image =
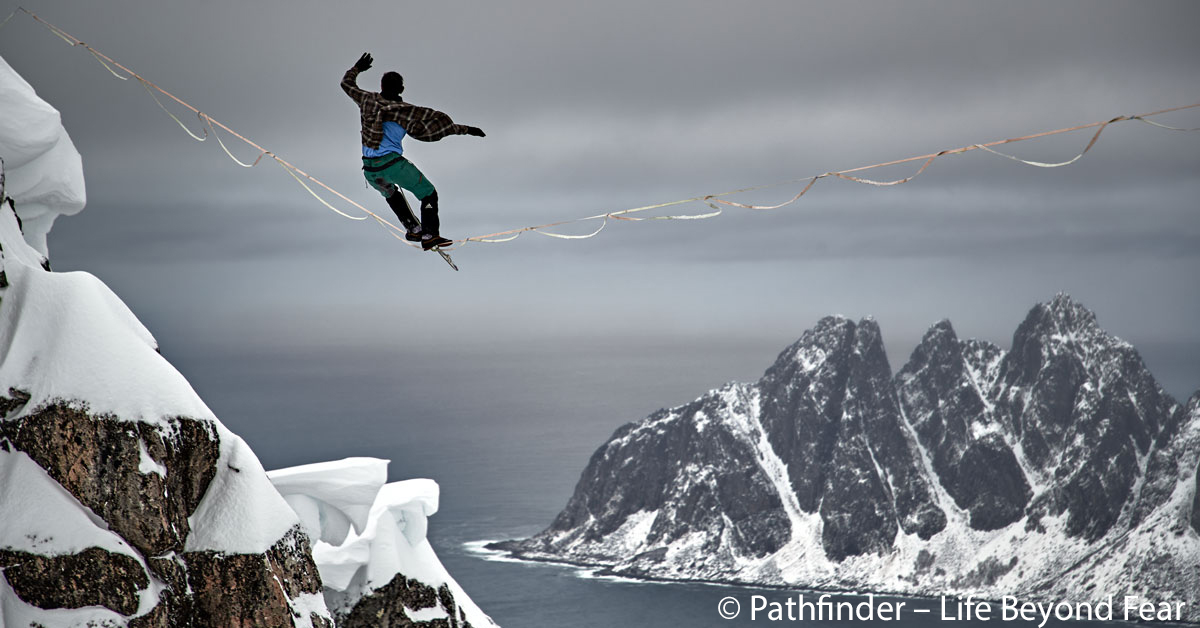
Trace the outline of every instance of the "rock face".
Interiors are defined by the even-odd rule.
[[[1003,359],[993,396],[1028,461],[1030,471],[1054,488],[1043,493],[1033,506],[1031,517],[1067,513],[1067,534],[1095,542],[1114,526],[1140,477],[1139,460],[1150,452],[1152,441],[1172,419],[1177,404],[1160,389],[1133,347],[1102,332],[1092,313],[1062,295],[1051,303],[1034,307],[1014,335],[1012,349]]]
[[[934,502],[929,484],[916,465],[910,435],[903,424],[878,326],[872,319],[855,324],[845,319],[826,318],[785,351],[759,382],[762,400],[760,421],[774,450],[788,470],[788,478],[803,513],[819,512],[823,522],[822,541],[827,553],[836,560],[864,553],[879,553],[890,547],[899,531],[928,538],[945,527],[946,517]]]
[[[932,469],[941,485],[959,508],[969,513],[971,528],[990,531],[1004,527],[1022,518],[1024,509],[1031,497],[1031,490],[1016,456],[1002,434],[1003,427],[987,394],[994,384],[995,374],[1002,352],[994,345],[977,341],[960,341],[948,321],[941,321],[928,331],[895,381],[908,420],[916,432],[923,448],[931,454]]]
[[[333,627],[328,617],[306,617],[297,622],[291,601],[308,595],[314,599],[321,594],[321,584],[307,539],[297,528],[263,554],[229,554],[211,551],[186,553],[183,558],[187,569],[187,581],[193,592],[192,600],[184,600],[182,606],[189,609],[195,626],[287,626],[302,623]],[[165,626],[179,625],[168,622]]]
[[[934,324],[894,378],[875,321],[826,317],[783,352],[757,383],[728,385],[693,402],[620,428],[592,457],[568,505],[548,529],[532,538],[493,545],[519,556],[604,566],[616,573],[639,576],[928,594],[953,593],[1084,601],[1096,596],[1127,594],[1189,602],[1190,619],[1199,619],[1200,507],[1200,394],[1182,407],[1161,390],[1132,346],[1102,331],[1092,313],[1064,295],[1034,307],[1017,329],[1009,352],[987,342],[959,339],[948,320]]]
[[[89,606],[101,606],[123,615],[135,615],[139,605],[139,592],[150,586],[146,572],[134,558],[92,547],[73,555],[46,556],[25,552],[0,550],[0,566],[7,582],[17,596],[26,601],[37,600],[43,609],[79,608]]]
[[[339,623],[340,628],[374,628],[378,626],[404,626],[436,628],[474,628],[465,613],[457,605],[449,586],[443,585],[437,589],[413,579],[398,574],[388,584],[371,594],[360,599],[350,612]],[[434,609],[446,616],[437,619],[413,621],[410,616]]]
[[[34,460],[85,506],[105,520],[113,530],[147,557],[182,551],[189,529],[188,518],[195,510],[215,473],[220,444],[213,424],[184,417],[171,417],[168,429],[146,423],[132,423],[113,417],[94,417],[63,402],[56,402],[24,416],[22,420],[0,423],[0,436]],[[163,474],[141,472],[145,458],[167,471]]]
[[[219,443],[214,428],[194,419],[174,419],[175,432],[168,435],[144,423],[123,422],[55,404],[23,418],[0,421],[0,450],[27,456],[135,551],[131,556],[91,546],[72,554],[48,554],[0,549],[0,574],[18,600],[30,609],[84,609],[98,606],[113,611],[105,619],[134,627],[283,626],[333,626],[322,602],[304,616],[297,617],[297,601],[307,595],[320,601],[321,585],[306,537],[296,527],[264,554],[185,551],[188,523],[215,472]],[[148,473],[139,471],[139,456],[149,456],[162,470]],[[152,580],[163,588],[155,595],[150,586]],[[57,625],[47,618],[42,625]],[[158,451],[160,459],[146,452]]]
[[[712,393],[675,412],[660,412],[640,425],[628,425],[617,432],[610,443],[594,455],[574,497],[551,526],[551,530],[583,533],[589,541],[597,541],[614,534],[626,534],[634,526],[656,543],[671,544],[701,534],[705,540],[704,551],[725,556],[743,554],[765,556],[779,550],[791,537],[779,496],[765,473],[759,468],[738,463],[755,453],[745,436],[724,430],[711,430],[704,419],[693,421],[682,418],[720,416],[748,402],[726,390]],[[651,519],[630,521],[629,515],[644,512],[658,513]],[[626,464],[631,457],[646,463],[634,465]],[[691,464],[698,459],[708,462],[702,468]],[[594,492],[588,487],[607,487]]]

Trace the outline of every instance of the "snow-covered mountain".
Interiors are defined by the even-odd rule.
[[[431,479],[386,484],[386,460],[352,459],[267,473],[249,446],[219,421],[179,372],[158,351],[153,336],[115,294],[88,272],[51,273],[45,237],[57,215],[79,212],[85,199],[80,159],[54,110],[0,57],[0,157],[4,164],[0,208],[0,627],[71,628],[89,626],[142,628],[285,627],[325,628],[388,625],[470,627],[494,626],[445,571],[425,539],[427,517],[437,511],[438,487]]]
[[[615,573],[633,576],[936,595],[949,593],[1053,601],[1104,601],[1105,596],[1141,595],[1145,600],[1186,602],[1185,619],[1200,622],[1200,392],[1182,406],[1161,390],[1132,346],[1102,331],[1092,313],[1065,295],[1034,307],[1016,331],[1010,352],[983,341],[958,339],[948,320],[932,325],[904,367],[893,377],[876,321],[826,317],[783,352],[757,383],[727,385],[687,404],[621,427],[591,458],[567,506],[545,531],[529,539],[492,544],[521,557],[602,566]]]

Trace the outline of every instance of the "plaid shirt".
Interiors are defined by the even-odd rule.
[[[363,145],[372,148],[378,148],[383,138],[383,122],[394,121],[401,125],[408,135],[419,141],[437,141],[449,135],[466,134],[468,126],[454,123],[447,114],[433,109],[387,99],[377,92],[369,92],[358,87],[356,79],[360,71],[352,66],[345,74],[341,82],[341,88],[359,105],[361,116],[361,135]]]

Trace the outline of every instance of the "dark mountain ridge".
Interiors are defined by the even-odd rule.
[[[1093,313],[1063,294],[1030,310],[1007,352],[986,341],[958,339],[949,320],[933,324],[902,368],[893,377],[876,321],[825,317],[783,352],[758,382],[723,386],[687,404],[622,427],[593,455],[564,511],[545,531],[529,539],[494,545],[521,557],[596,565],[630,576],[931,594],[952,592],[1082,601],[1107,594],[1196,602],[1200,592],[1200,392],[1182,406],[1160,388],[1133,347],[1101,329]]]

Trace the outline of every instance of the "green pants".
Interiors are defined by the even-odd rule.
[[[381,157],[373,158],[363,157],[363,172],[368,183],[386,197],[388,193],[384,188],[389,184],[395,184],[401,188],[410,191],[418,200],[427,198],[436,191],[432,184],[415,165],[403,157],[395,154],[387,154]]]

